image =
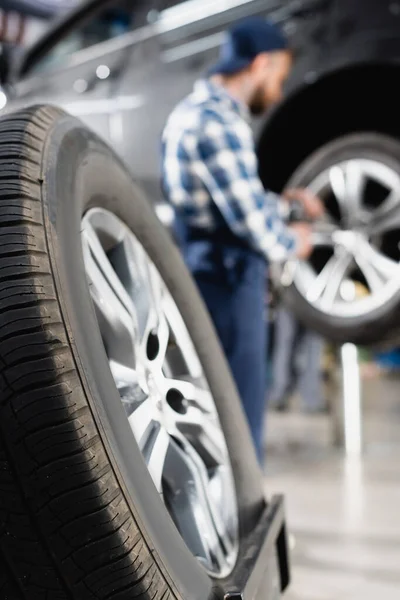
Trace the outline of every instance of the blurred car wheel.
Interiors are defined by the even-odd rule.
[[[340,138],[326,145],[304,161],[288,183],[290,187],[308,186],[323,199],[327,210],[326,218],[314,226],[314,251],[309,261],[292,261],[276,272],[276,278],[286,300],[295,313],[307,324],[337,343],[352,342],[362,345],[392,344],[399,342],[400,335],[400,143],[388,137],[371,133],[359,133]]]

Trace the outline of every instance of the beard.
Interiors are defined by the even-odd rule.
[[[262,87],[255,90],[255,91],[249,103],[249,109],[252,116],[257,117],[261,116],[269,108],[269,104],[266,98],[265,91]]]

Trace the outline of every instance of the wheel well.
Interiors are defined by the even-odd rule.
[[[326,75],[313,84],[303,87],[290,96],[276,109],[267,122],[258,143],[258,153],[260,164],[260,174],[265,186],[277,192],[281,190],[293,172],[307,156],[328,142],[343,135],[359,131],[379,132],[400,139],[400,91],[397,79],[400,75],[400,65],[376,64],[350,67]]]

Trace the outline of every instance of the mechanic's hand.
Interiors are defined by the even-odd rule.
[[[296,223],[289,226],[289,229],[296,235],[297,241],[297,246],[296,255],[298,259],[304,260],[310,257],[313,250],[312,237],[312,229],[310,225],[305,223]]]
[[[306,216],[314,220],[322,217],[325,213],[325,208],[323,203],[319,197],[314,194],[309,190],[305,188],[292,188],[285,190],[283,197],[290,201],[298,201],[303,207]]]

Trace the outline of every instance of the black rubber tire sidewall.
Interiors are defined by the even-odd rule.
[[[190,555],[172,524],[152,484],[140,455],[136,456],[131,443],[131,433],[122,408],[118,409],[117,392],[108,368],[86,281],[81,247],[80,228],[82,214],[91,207],[101,207],[113,212],[129,226],[154,262],[170,291],[187,325],[215,399],[226,438],[235,478],[239,508],[241,536],[246,535],[253,526],[264,505],[262,478],[238,396],[206,311],[175,247],[119,160],[97,137],[86,130],[74,118],[66,117],[58,121],[48,138],[42,176],[44,182],[45,204],[49,250],[66,328],[70,333],[76,363],[97,424],[101,428],[107,451],[132,510],[170,581],[182,598],[202,598],[205,591],[205,573]]]
[[[365,346],[379,347],[392,345],[400,341],[400,291],[384,305],[366,315],[344,319],[336,316],[329,316],[310,305],[293,284],[286,288],[280,287],[280,292],[286,304],[304,323],[329,339],[340,344],[350,342]],[[323,171],[330,166],[347,159],[356,158],[365,158],[374,159],[382,162],[390,167],[400,175],[400,143],[389,137],[375,133],[359,133],[342,137],[324,146],[304,161],[289,180],[287,187],[305,187]]]

